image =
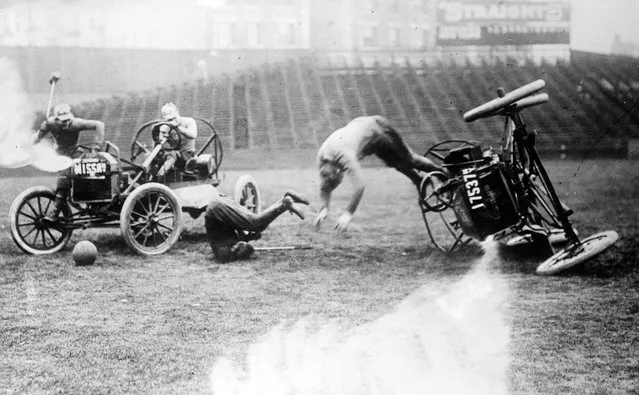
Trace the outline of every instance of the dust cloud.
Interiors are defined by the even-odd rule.
[[[31,143],[31,138],[34,133],[33,129],[34,116],[29,104],[28,96],[24,90],[18,70],[14,63],[5,58],[0,58],[0,168],[18,168],[30,165],[40,170],[51,172],[58,171],[71,166],[71,160],[56,153],[54,143],[46,139],[35,145]]]
[[[245,363],[239,364],[225,358],[219,359],[210,371],[211,389],[216,395],[241,394],[392,394],[494,394],[507,393],[506,371],[509,360],[507,349],[509,340],[510,328],[503,315],[507,294],[507,287],[504,280],[490,271],[491,263],[497,259],[496,247],[491,243],[485,243],[483,257],[476,262],[471,271],[459,279],[429,281],[407,298],[391,313],[357,328],[345,331],[332,323],[319,325],[310,318],[303,319],[292,326],[278,326],[249,348]]]

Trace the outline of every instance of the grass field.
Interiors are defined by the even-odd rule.
[[[348,198],[347,187],[337,193],[332,215],[319,232],[312,228],[312,211],[304,222],[286,214],[275,222],[256,245],[311,244],[315,249],[283,252],[258,252],[253,260],[223,265],[215,264],[205,239],[202,220],[188,220],[181,240],[167,255],[148,259],[131,254],[116,230],[78,230],[65,250],[52,256],[35,257],[22,254],[9,237],[7,212],[14,197],[29,185],[53,184],[52,178],[0,178],[0,223],[5,230],[0,237],[0,392],[11,393],[136,393],[299,394],[547,393],[639,393],[639,271],[637,267],[639,250],[639,164],[629,161],[589,160],[582,164],[572,161],[553,161],[547,164],[562,198],[576,211],[572,219],[582,236],[613,228],[621,235],[618,243],[599,257],[563,275],[543,278],[534,274],[538,261],[531,250],[506,250],[492,246],[471,248],[454,257],[446,257],[431,247],[419,212],[414,187],[396,172],[378,168],[366,168],[367,191],[348,234],[335,234],[331,227]],[[310,170],[249,171],[259,181],[266,204],[276,200],[286,188],[293,187],[316,199],[316,175]],[[92,266],[75,267],[69,255],[74,242],[90,239],[99,247],[98,261]],[[220,189],[229,193],[241,172],[227,172]]]

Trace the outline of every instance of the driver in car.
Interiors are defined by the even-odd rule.
[[[96,120],[89,120],[75,117],[69,105],[65,103],[60,103],[54,107],[52,116],[48,117],[41,125],[39,131],[32,137],[32,143],[37,144],[47,135],[51,135],[55,141],[56,145],[56,152],[60,155],[70,157],[81,154],[76,148],[79,138],[80,132],[90,131],[94,131],[94,145],[98,148],[102,146],[105,134],[105,125],[102,121]],[[59,172],[56,190],[56,197],[53,210],[46,218],[50,220],[55,220],[64,206],[67,198],[70,187],[69,180],[69,169]]]
[[[164,151],[164,162],[156,174],[158,178],[162,178],[170,170],[176,165],[183,168],[187,161],[195,156],[195,140],[197,136],[197,125],[195,119],[191,117],[181,116],[176,105],[169,102],[164,105],[161,109],[161,116],[163,123],[159,126],[158,143],[170,138],[171,131],[174,130],[180,133],[181,141],[180,145],[176,147],[166,142],[163,144],[166,148]]]

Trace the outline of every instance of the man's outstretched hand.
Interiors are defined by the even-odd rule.
[[[346,212],[342,214],[338,220],[336,225],[335,228],[337,231],[344,232],[347,230],[352,218],[352,214],[348,212]]]
[[[352,218],[352,214],[348,212],[344,212],[339,218],[335,226],[335,229],[340,232],[345,232],[348,228]],[[328,213],[328,208],[322,208],[317,215],[314,222],[316,227],[319,228],[324,221],[327,217]]]
[[[328,213],[328,209],[326,208],[322,208],[317,215],[314,222],[316,227],[319,228],[323,222],[324,222],[327,217]]]

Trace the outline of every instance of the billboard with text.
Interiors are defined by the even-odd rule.
[[[485,1],[468,1],[440,1],[437,7],[437,45],[441,46],[460,45],[485,45],[490,46],[509,45],[570,44],[570,5],[565,2]]]

